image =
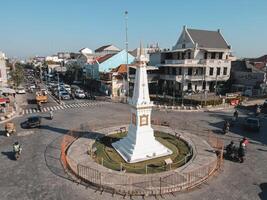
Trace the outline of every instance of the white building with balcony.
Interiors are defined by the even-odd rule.
[[[0,88],[8,86],[7,85],[7,73],[6,62],[7,58],[4,53],[0,51]]]
[[[230,76],[231,60],[231,46],[226,41],[219,30],[215,31],[189,29],[185,25],[181,34],[177,42],[173,47],[172,50],[161,52],[150,56],[157,62],[161,63],[156,65],[159,66],[161,73],[160,77],[161,81],[160,87],[172,93],[174,91],[184,91],[188,90],[199,91],[205,90],[214,91],[215,87],[228,80]],[[151,60],[152,64],[153,60]]]

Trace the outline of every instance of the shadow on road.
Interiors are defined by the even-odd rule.
[[[12,151],[8,151],[4,152],[1,152],[1,153],[11,160],[16,160],[14,156],[14,152]]]
[[[36,100],[34,99],[27,99],[27,103],[30,104],[36,104]]]

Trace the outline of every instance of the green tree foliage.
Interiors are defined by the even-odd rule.
[[[10,72],[11,79],[13,82],[15,86],[16,87],[17,87],[22,83],[24,79],[23,68],[20,64],[16,64],[15,67],[16,68],[11,70],[13,71]]]
[[[83,73],[82,68],[76,63],[74,63],[70,65],[67,68],[67,70],[65,74],[65,81],[71,84],[74,81],[80,80],[82,79],[82,75]]]

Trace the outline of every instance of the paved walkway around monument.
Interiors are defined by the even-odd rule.
[[[185,189],[188,185],[182,183],[187,183],[189,178],[191,182],[200,180],[202,170],[197,169],[205,168],[203,173],[210,175],[216,170],[217,164],[217,156],[213,148],[208,143],[208,142],[197,136],[183,131],[173,130],[169,127],[157,126],[153,126],[154,130],[161,131],[167,133],[174,134],[187,142],[193,149],[194,154],[190,161],[181,167],[174,170],[153,174],[144,175],[120,172],[111,170],[95,162],[88,154],[88,148],[94,143],[95,139],[105,135],[113,133],[121,129],[119,127],[128,127],[125,125],[98,130],[94,132],[86,134],[74,141],[67,151],[68,159],[68,163],[73,172],[85,180],[98,184],[99,181],[100,184],[118,188],[122,187],[125,191],[125,185],[131,185],[133,190],[137,190],[155,187],[163,187],[168,188],[170,185],[176,192]],[[186,176],[192,172],[196,172],[191,176]],[[97,174],[92,177],[94,173],[94,169]],[[165,179],[163,181],[156,181]]]

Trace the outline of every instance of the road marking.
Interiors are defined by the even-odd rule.
[[[17,136],[25,136],[30,135],[34,133],[34,131],[22,131],[18,133],[17,132]]]
[[[59,105],[60,109],[64,109],[64,107],[62,106],[60,106]]]
[[[46,112],[46,108],[43,108],[43,111]]]
[[[53,111],[55,109],[53,107],[49,107],[51,108],[49,109]]]

